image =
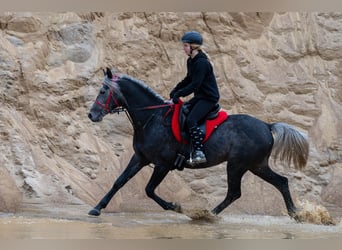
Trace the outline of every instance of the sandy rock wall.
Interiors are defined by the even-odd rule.
[[[221,93],[221,105],[230,113],[248,113],[270,123],[278,121],[290,123],[308,134],[311,149],[309,162],[304,172],[298,172],[280,164],[272,165],[276,171],[288,177],[295,200],[305,199],[342,206],[341,190],[342,164],[342,83],[342,13],[190,13],[8,13],[0,15],[0,211],[16,211],[24,203],[36,202],[58,204],[69,203],[94,205],[102,197],[125,167],[132,153],[131,141],[132,129],[125,115],[110,115],[97,125],[87,119],[87,112],[95,97],[102,81],[102,68],[109,66],[144,81],[166,99],[170,90],[185,74],[185,56],[179,40],[184,31],[195,29],[203,33],[206,49],[214,66]],[[224,164],[214,168],[193,171],[171,172],[158,189],[159,193],[169,200],[182,202],[185,207],[202,206],[212,208],[224,198],[227,188]],[[281,214],[286,210],[279,192],[250,173],[243,178],[242,198],[225,211],[232,212]],[[108,211],[160,209],[154,202],[145,197],[144,189],[153,168],[147,167],[127,184],[117,195],[108,207]]]

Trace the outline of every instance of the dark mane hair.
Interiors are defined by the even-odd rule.
[[[119,77],[118,83],[121,81],[128,81],[135,84],[141,88],[145,90],[146,90],[147,94],[158,99],[163,103],[165,102],[165,99],[160,95],[156,92],[144,82],[128,75],[122,74],[120,74]]]

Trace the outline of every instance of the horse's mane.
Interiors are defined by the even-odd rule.
[[[158,99],[163,103],[165,102],[164,98],[159,94],[157,93],[150,87],[144,82],[133,77],[125,74],[118,74],[119,78],[118,82],[123,81],[125,80],[133,83],[138,86],[138,87],[143,89],[149,95]]]

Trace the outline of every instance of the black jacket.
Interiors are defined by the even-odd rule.
[[[194,99],[204,99],[215,102],[219,102],[218,101],[220,97],[217,84],[213,70],[213,68],[207,57],[204,53],[200,51],[194,58],[189,57],[187,61],[187,74],[185,78],[180,82],[176,86],[171,93],[184,97],[194,93]]]

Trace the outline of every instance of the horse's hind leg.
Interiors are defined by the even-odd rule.
[[[287,208],[288,214],[292,217],[296,219],[296,210],[297,210],[292,200],[288,184],[288,180],[287,178],[276,173],[269,167],[267,163],[264,166],[251,170],[254,174],[258,176],[278,189],[281,193],[285,202]]]
[[[177,212],[181,212],[181,208],[180,205],[174,203],[168,202],[167,202],[158,196],[155,192],[155,190],[157,187],[162,181],[165,178],[169,171],[169,169],[163,166],[157,165],[156,165],[154,169],[153,173],[147,185],[145,190],[148,197],[149,197],[159,204],[163,209],[168,210],[172,210]]]
[[[218,214],[224,209],[236,200],[241,197],[241,182],[242,176],[246,173],[247,169],[240,164],[233,164],[228,162],[227,169],[227,170],[228,192],[225,198],[217,207],[212,210],[213,213],[217,215]]]
[[[90,210],[88,214],[91,215],[95,216],[99,216],[101,212],[101,209],[106,208],[106,207],[112,198],[119,189],[123,186],[147,164],[141,162],[135,154],[134,154],[124,172],[119,176],[110,190],[101,200],[98,204],[97,206]]]

